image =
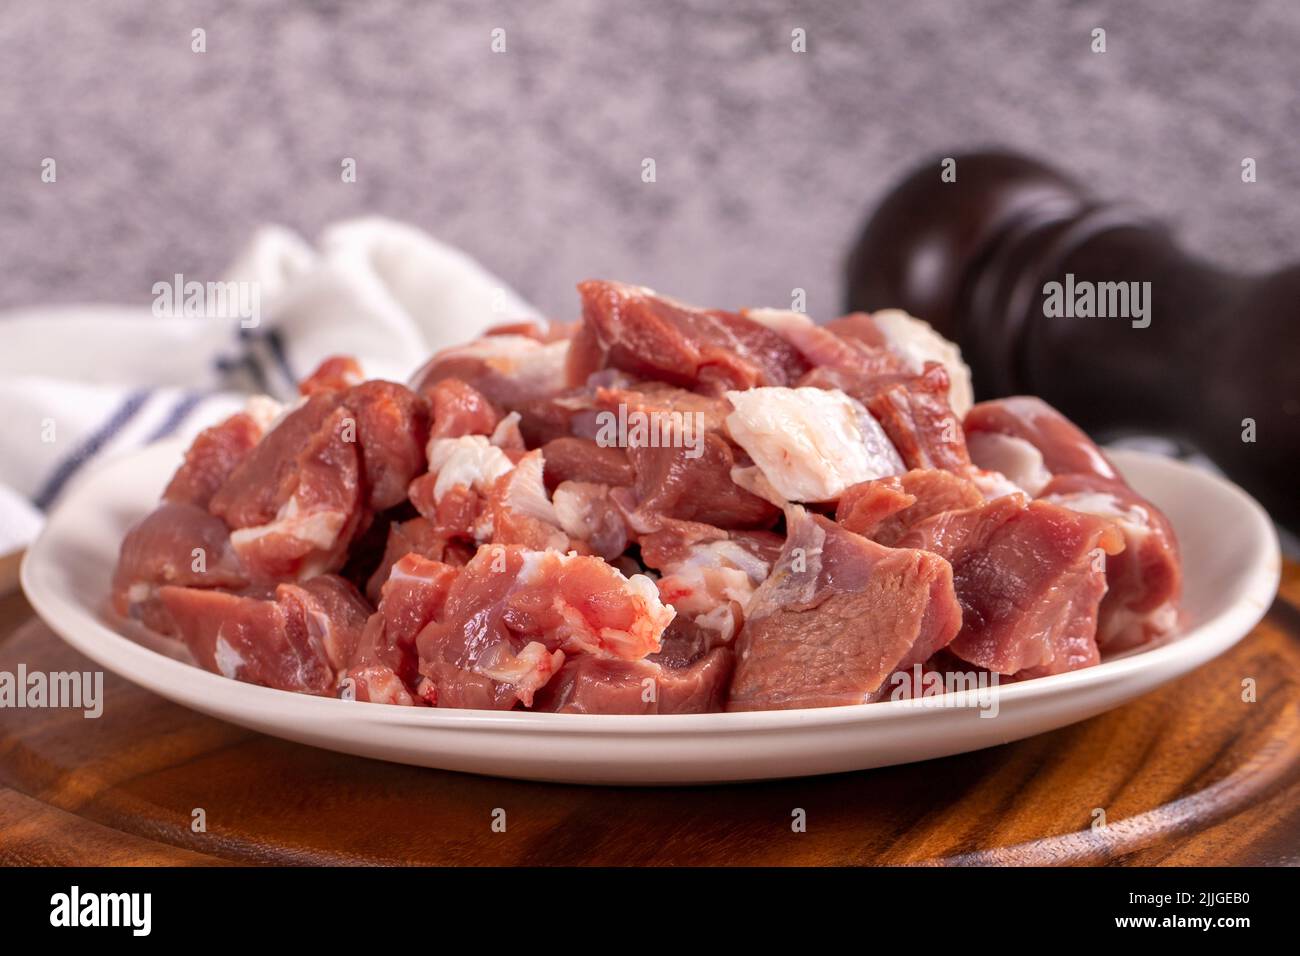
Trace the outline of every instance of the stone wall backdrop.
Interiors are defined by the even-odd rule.
[[[1300,257],[1300,5],[1292,0],[1168,0],[830,2],[615,0],[288,2],[269,0],[6,0],[0,17],[0,306],[96,301],[148,303],[152,282],[176,272],[214,278],[258,223],[277,221],[312,235],[332,220],[373,212],[403,218],[469,250],[555,316],[575,314],[574,282],[595,275],[627,279],[712,305],[788,303],[792,287],[806,288],[810,313],[824,317],[839,307],[841,259],[865,211],[908,166],[927,155],[996,143],[1046,155],[1115,197],[1135,198],[1174,222],[1192,248],[1240,267],[1266,268]],[[1242,185],[1240,162],[1254,156],[1260,181]],[[341,182],[340,160],[357,158],[357,183]],[[40,163],[57,158],[57,184],[41,183]],[[1095,27],[1107,30],[1107,53],[1089,49]],[[791,52],[791,31],[806,30],[807,53]],[[191,52],[193,29],[205,29],[207,53]],[[642,183],[641,163],[655,158],[657,182]],[[489,48],[495,28],[505,29],[506,53]]]

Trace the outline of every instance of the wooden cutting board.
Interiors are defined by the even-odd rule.
[[[0,710],[0,862],[15,864],[722,864],[1097,863],[1210,865],[1300,863],[1300,565],[1287,562],[1279,598],[1254,632],[1230,652],[1170,686],[1090,721],[1002,747],[919,764],[819,778],[707,788],[619,789],[523,783],[394,765],[326,752],[258,734],[185,710],[107,673],[105,714],[95,721],[63,710]],[[0,598],[0,670],[80,670],[94,667],[36,620],[21,595]],[[1256,702],[1243,702],[1243,679],[1255,680]],[[800,810],[807,823],[803,833],[792,826]],[[505,833],[493,828],[505,810]],[[195,832],[200,810],[207,829]]]

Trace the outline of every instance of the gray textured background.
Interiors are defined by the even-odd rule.
[[[1190,247],[1243,267],[1260,269],[1300,256],[1295,200],[1300,186],[1300,2],[1128,2],[707,3],[703,0],[460,2],[26,2],[5,0],[0,10],[0,306],[82,301],[149,302],[151,283],[174,272],[212,277],[259,222],[278,221],[313,235],[332,219],[373,212],[406,218],[471,251],[545,309],[566,317],[575,311],[574,281],[594,274],[629,279],[708,304],[782,303],[795,285],[808,289],[810,311],[823,317],[839,304],[841,258],[865,210],[895,178],[926,153],[997,143],[1046,154],[1114,196],[1136,198],[1175,221]],[[1258,159],[1260,182],[1243,186],[1238,163],[1247,154]],[[345,155],[358,160],[359,183],[342,184],[338,164]],[[40,161],[49,155],[58,161],[58,183],[40,183]],[[809,53],[790,53],[791,28],[807,29]],[[1107,28],[1109,52],[1090,53],[1090,30]],[[508,53],[490,53],[489,31],[507,29]],[[208,53],[191,53],[190,30],[207,29]],[[640,160],[656,158],[658,183],[640,182]]]

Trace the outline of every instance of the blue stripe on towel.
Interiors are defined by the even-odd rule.
[[[209,394],[204,392],[186,392],[176,403],[166,417],[152,433],[146,438],[146,444],[161,440],[173,434],[191,413]]]
[[[130,394],[103,425],[84,440],[72,454],[61,462],[33,500],[37,508],[45,511],[59,495],[67,483],[88,460],[97,454],[126,425],[132,420],[153,393],[153,389],[140,389]]]
[[[299,381],[290,364],[284,346],[283,340],[278,329],[271,329],[265,336],[271,352],[279,369],[285,377],[291,394],[297,393]]]

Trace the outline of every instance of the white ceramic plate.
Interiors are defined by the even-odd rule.
[[[1009,742],[1076,722],[1122,704],[1207,662],[1240,640],[1263,615],[1276,593],[1281,563],[1276,535],[1264,511],[1237,486],[1178,462],[1138,452],[1116,452],[1113,458],[1135,487],[1163,509],[1178,531],[1185,564],[1185,623],[1178,636],[1163,644],[1085,670],[990,689],[992,696],[951,707],[953,696],[929,698],[926,705],[901,700],[832,708],[730,714],[615,716],[445,710],[360,703],[298,695],[229,680],[146,647],[139,636],[117,631],[103,611],[120,540],[130,524],[153,508],[183,449],[171,443],[152,447],[105,464],[70,489],[27,554],[21,583],[38,614],[69,643],[104,667],[179,704],[271,735],[348,753],[430,767],[530,779],[610,784],[692,784],[834,773],[934,758]]]

